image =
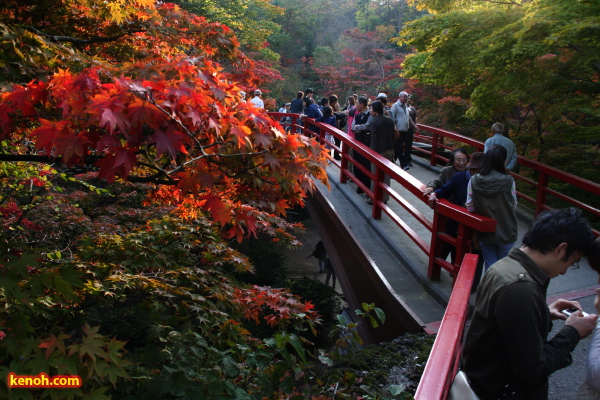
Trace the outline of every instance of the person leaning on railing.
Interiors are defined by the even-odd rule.
[[[469,156],[465,149],[458,147],[452,151],[447,166],[442,169],[439,176],[435,179],[427,183],[426,187],[423,193],[424,196],[428,196],[436,190],[442,187],[446,183],[458,172],[462,172],[466,171],[466,166],[469,161]]]
[[[476,152],[471,155],[470,161],[466,166],[467,170],[454,174],[451,179],[430,195],[428,201],[429,206],[433,208],[438,199],[451,199],[450,202],[461,207],[465,207],[467,196],[468,184],[472,176],[476,176],[482,165],[485,154],[482,152]],[[459,224],[454,219],[447,219],[445,232],[453,237],[457,237]],[[454,265],[455,261],[456,248],[451,244],[444,242],[442,257],[445,261],[449,253],[451,256],[451,260]],[[473,293],[478,285],[483,266],[483,259],[480,257],[475,277],[472,288]]]

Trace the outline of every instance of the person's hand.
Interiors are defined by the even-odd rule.
[[[567,316],[562,313],[563,310],[571,308],[575,308],[579,310],[583,310],[581,306],[577,301],[571,301],[560,299],[552,303],[549,307],[551,318],[554,320],[558,319],[565,320],[567,319]]]
[[[435,202],[437,201],[437,197],[435,193],[433,193],[429,196],[428,201],[429,207],[433,209],[434,207]]]
[[[594,314],[589,315],[584,317],[581,310],[575,312],[568,317],[564,325],[569,325],[574,327],[578,332],[581,339],[585,338],[591,334],[596,326],[598,315]]]
[[[423,192],[424,197],[425,196],[428,196],[435,190],[431,187],[426,187]]]

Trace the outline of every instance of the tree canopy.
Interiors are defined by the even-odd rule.
[[[509,122],[514,129],[513,135],[530,155],[538,153],[545,161],[556,150],[563,152],[581,145],[597,145],[600,134],[600,110],[598,106],[600,69],[600,46],[598,42],[600,7],[597,2],[556,0],[491,2],[453,1],[432,0],[419,3],[432,14],[411,22],[401,34],[402,43],[414,46],[416,51],[407,58],[404,65],[404,76],[418,79],[421,83],[439,85],[470,103],[466,115],[473,120]]]

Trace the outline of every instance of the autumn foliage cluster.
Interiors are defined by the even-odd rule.
[[[20,374],[79,375],[85,380],[82,389],[28,391],[0,389],[0,398],[158,398],[267,398],[296,390],[308,359],[299,332],[314,331],[318,318],[313,306],[284,289],[244,286],[227,274],[230,270],[252,271],[249,260],[231,245],[260,234],[294,244],[291,232],[298,227],[283,220],[288,208],[301,204],[313,188],[312,179],[326,180],[322,147],[304,136],[288,135],[263,112],[240,100],[239,93],[277,75],[244,55],[229,28],[188,13],[174,5],[147,0],[125,1],[52,0],[43,2],[9,1],[0,6],[0,84],[0,307],[0,386],[9,372]],[[243,326],[246,319],[279,330],[270,340],[255,337]]]

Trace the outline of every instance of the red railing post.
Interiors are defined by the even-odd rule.
[[[549,180],[549,176],[543,172],[540,171],[539,173],[537,191],[535,209],[535,214],[536,216],[541,213],[545,209],[542,207],[545,203],[546,199],[546,193],[545,189],[547,188]]]
[[[341,148],[341,153],[340,151],[341,156],[340,181],[342,183],[346,183],[348,179],[348,166],[349,162],[348,160],[349,156],[350,148],[347,144],[345,145],[342,143],[340,144]]]
[[[383,190],[380,185],[384,180],[385,175],[383,170],[376,164],[374,164],[376,167],[374,179],[373,198],[372,218],[377,219],[381,219],[381,209],[379,203],[383,198]]]
[[[430,249],[428,269],[427,276],[430,280],[440,280],[441,268],[435,261],[436,257],[441,256],[443,249],[444,244],[443,240],[439,239],[437,232],[443,232],[445,228],[445,223],[446,217],[445,217],[437,212],[434,212],[433,223],[433,227],[432,231]]]

